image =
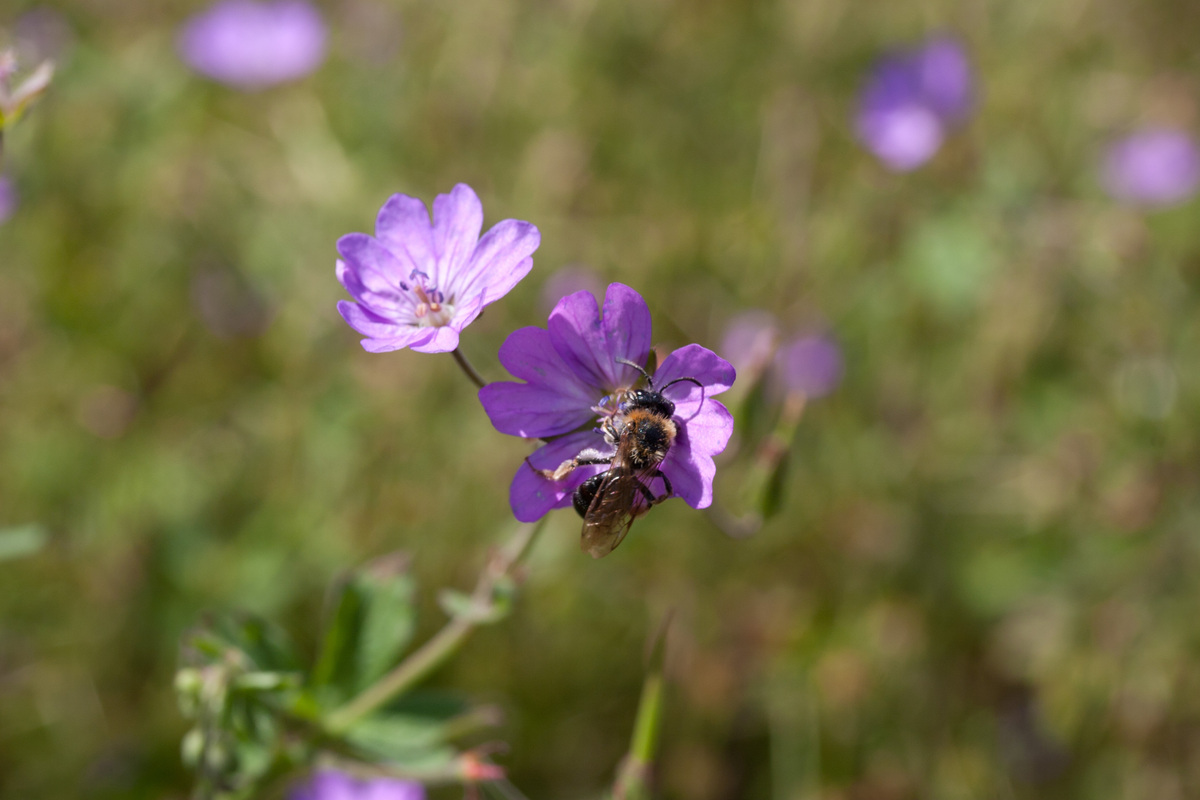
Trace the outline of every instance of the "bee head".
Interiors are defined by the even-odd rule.
[[[642,389],[629,392],[624,406],[629,410],[643,409],[662,417],[669,418],[674,414],[675,405],[658,391]]]

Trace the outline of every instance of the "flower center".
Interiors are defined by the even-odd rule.
[[[619,417],[623,412],[622,407],[633,387],[622,387],[614,390],[600,399],[591,409],[597,415],[596,428],[602,433],[609,444],[616,445],[620,435],[619,424]]]
[[[441,327],[453,320],[455,309],[452,298],[448,300],[441,291],[430,284],[428,275],[421,270],[413,270],[409,278],[409,282],[401,282],[401,288],[406,291],[412,291],[418,300],[414,310],[417,327]]]

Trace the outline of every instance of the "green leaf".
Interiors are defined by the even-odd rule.
[[[366,688],[392,667],[411,640],[415,626],[415,583],[407,571],[407,560],[403,555],[394,554],[372,562],[346,580],[337,589],[329,622],[313,676],[314,686],[335,688],[333,702]]]
[[[446,766],[457,757],[456,749],[446,744],[443,721],[432,718],[400,714],[379,714],[368,717],[357,724],[346,733],[346,741],[368,759],[393,765],[416,771],[431,770]]]
[[[415,582],[407,571],[407,560],[395,556],[372,563],[360,576],[360,582],[368,596],[358,649],[357,690],[364,689],[394,666],[401,654],[411,641],[415,631],[416,616],[415,601]]]

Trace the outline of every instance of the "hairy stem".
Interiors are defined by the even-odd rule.
[[[469,379],[479,388],[483,388],[487,383],[473,366],[462,353],[461,349],[457,348],[451,353],[459,366]]]
[[[422,646],[376,682],[346,704],[330,713],[324,724],[325,730],[336,735],[344,732],[365,716],[376,710],[423,679],[455,653],[471,632],[482,623],[477,619],[459,616],[452,619]],[[540,522],[521,525],[511,539],[501,548],[492,553],[479,578],[471,600],[479,607],[484,607],[491,603],[494,589],[499,581],[508,575],[528,550],[544,524],[544,518]]]

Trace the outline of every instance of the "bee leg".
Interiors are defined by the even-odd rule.
[[[611,454],[606,455],[597,450],[589,448],[582,451],[574,458],[563,461],[556,469],[541,469],[534,466],[527,456],[525,461],[535,472],[552,481],[561,481],[567,477],[579,466],[610,464],[613,458]]]
[[[673,488],[671,483],[665,474],[660,470],[656,470],[651,478],[660,478],[664,484],[664,495],[658,498],[651,498],[651,506],[662,502],[673,496]],[[647,488],[647,494],[650,494]]]

